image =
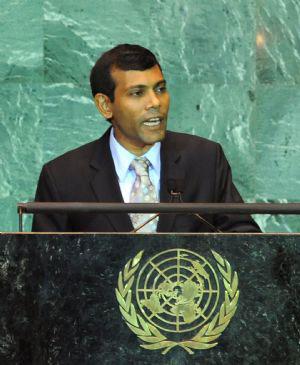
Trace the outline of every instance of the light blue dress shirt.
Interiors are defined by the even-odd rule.
[[[127,203],[130,201],[130,193],[134,182],[136,178],[135,170],[129,170],[129,166],[134,158],[138,157],[124,148],[114,137],[113,129],[112,127],[110,134],[109,144],[116,171],[118,178],[120,188],[123,198],[124,202]],[[161,168],[160,153],[161,143],[157,142],[141,157],[145,157],[149,160],[151,164],[149,167],[149,176],[151,181],[155,188],[158,200],[159,202],[160,178],[160,172]]]

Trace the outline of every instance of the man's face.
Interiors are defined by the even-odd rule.
[[[110,109],[112,112],[112,122],[115,138],[129,151],[137,155],[142,155],[156,142],[160,141],[164,138],[166,128],[170,97],[166,89],[166,82],[158,65],[143,71],[138,71],[134,70],[124,71],[116,68],[112,70],[111,75],[115,82],[114,102],[110,102]]]

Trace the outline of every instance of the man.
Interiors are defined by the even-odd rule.
[[[46,164],[42,169],[36,193],[36,201],[62,202],[170,202],[170,184],[180,182],[181,197],[184,202],[243,202],[232,181],[230,168],[221,148],[218,144],[199,137],[166,131],[170,98],[161,67],[155,57],[149,50],[137,45],[122,44],[103,54],[96,63],[91,71],[90,82],[95,103],[100,113],[112,125],[101,138],[69,152]],[[127,232],[142,226],[149,215],[117,213],[109,214],[81,213],[68,214],[36,214],[33,221],[33,231],[54,231]],[[165,214],[153,220],[141,228],[141,232],[203,232],[211,231],[210,224],[222,231],[243,232],[256,232],[260,229],[248,215],[215,215],[203,217],[209,223],[204,223],[198,216],[187,214]]]

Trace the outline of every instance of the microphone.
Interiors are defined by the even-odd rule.
[[[183,179],[179,179],[171,178],[167,180],[167,189],[171,197],[171,202],[182,202],[182,199],[181,194],[183,193],[184,189],[184,181]]]
[[[184,180],[182,179],[171,178],[167,179],[167,189],[169,193],[171,198],[170,201],[171,203],[178,202],[183,202],[181,193],[182,195],[184,191]],[[198,218],[197,219],[201,221],[201,223],[210,228],[211,231],[214,232],[222,233],[222,231],[220,230],[201,216],[200,214],[196,213],[187,213],[194,216]]]
[[[171,196],[171,202],[182,202],[181,195],[183,192],[184,183],[184,179],[180,179],[174,177],[167,180],[167,189],[169,193]],[[143,223],[139,226],[135,228],[130,232],[133,233],[137,233],[139,230],[152,221],[160,215],[159,213],[156,213]]]
[[[177,202],[181,203],[183,202],[182,197],[182,195],[184,191],[184,180],[185,179],[172,177],[167,179],[167,188],[168,192],[170,195],[170,201],[171,203],[175,203]],[[203,224],[208,227],[212,232],[216,232],[221,233],[223,232],[209,222],[199,214],[197,213],[187,213],[194,216]],[[134,229],[131,233],[136,233],[142,228],[153,220],[159,216],[159,213],[156,213],[143,223],[139,226]]]

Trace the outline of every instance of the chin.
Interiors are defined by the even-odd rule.
[[[147,136],[145,136],[144,140],[146,144],[150,144],[152,145],[163,140],[165,137],[165,131],[162,131],[155,133],[155,135]]]

